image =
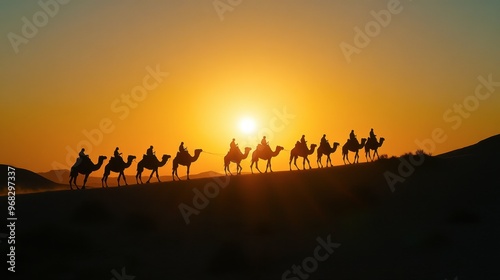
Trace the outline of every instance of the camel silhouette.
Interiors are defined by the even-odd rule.
[[[385,140],[385,138],[381,137],[378,143],[376,139],[370,140],[373,138],[369,138],[365,145],[365,157],[368,163],[368,158],[370,158],[372,162],[373,161],[376,154],[377,158],[378,159],[379,159],[378,148],[382,146]],[[373,157],[372,159],[372,155],[370,153],[370,150],[374,150]]]
[[[358,141],[353,141],[347,140],[346,144],[343,145],[342,150],[344,165],[345,163],[345,158],[350,163],[348,156],[348,152],[350,151],[355,152],[354,162],[352,163],[357,163],[359,160],[359,156],[358,151],[364,147],[367,139],[366,138],[362,138],[360,143],[356,142]]]
[[[316,144],[311,144],[310,147],[312,148],[308,149],[306,145],[305,147],[301,145],[300,146],[296,146],[291,150],[290,154],[290,158],[289,165],[291,171],[292,169],[291,164],[293,159],[294,166],[295,165],[297,169],[297,170],[301,170],[297,167],[296,161],[299,156],[304,158],[303,159],[303,168],[305,171],[305,162],[307,162],[309,166],[309,169],[311,169],[310,161],[308,159],[308,155],[309,155],[313,154],[317,146]]]
[[[179,165],[187,166],[187,180],[189,180],[190,167],[191,163],[195,162],[199,157],[202,151],[202,149],[196,149],[194,152],[194,156],[192,156],[187,152],[178,152],[176,156],[173,161],[172,174],[173,181],[175,181],[175,177],[177,177],[179,181],[180,179],[177,170]]]
[[[93,163],[87,155],[85,157],[77,159],[76,163],[71,167],[70,174],[70,179],[69,183],[70,185],[70,189],[73,190],[72,185],[73,182],[75,186],[78,190],[79,189],[76,183],[76,180],[79,173],[85,175],[83,183],[82,190],[84,189],[88,178],[91,173],[99,169],[107,158],[106,156],[99,156],[97,165]]]
[[[231,151],[230,150],[224,158],[224,170],[227,177],[227,173],[228,171],[231,176],[232,174],[229,167],[230,163],[233,162],[237,164],[237,174],[241,174],[242,168],[240,164],[242,160],[246,159],[248,156],[252,148],[248,147],[245,148],[245,153],[242,153],[240,149],[239,148],[233,152]]]
[[[323,155],[325,155],[327,156],[326,165],[327,168],[329,163],[331,167],[333,165],[331,161],[330,154],[334,153],[337,149],[337,148],[340,144],[338,142],[334,142],[332,147],[327,143],[323,144],[325,145],[320,145],[317,150],[317,161],[318,167],[324,168],[322,167],[324,167],[321,161]]]
[[[252,174],[253,174],[253,165],[255,164],[257,170],[261,173],[262,173],[258,167],[258,163],[259,159],[267,160],[267,163],[265,172],[266,174],[268,169],[272,172],[273,172],[271,168],[271,161],[272,157],[276,157],[284,148],[281,146],[276,146],[275,151],[272,151],[269,146],[262,146],[260,143],[252,154],[252,161],[250,166]]]
[[[120,158],[112,157],[104,169],[104,173],[101,182],[103,188],[105,184],[105,186],[108,187],[107,181],[109,174],[110,176],[111,171],[119,173],[118,179],[118,186],[120,186],[120,178],[123,177],[126,186],[127,185],[126,178],[124,174],[124,170],[132,165],[132,161],[137,157],[133,155],[129,155],[127,159],[127,162],[125,162]]]
[[[170,155],[164,154],[161,161],[159,161],[157,157],[154,155],[149,155],[151,156],[144,155],[142,160],[138,162],[137,167],[136,181],[138,185],[140,180],[141,185],[142,183],[143,185],[142,178],[142,173],[144,169],[145,168],[151,170],[152,170],[152,172],[149,177],[149,178],[146,183],[149,183],[154,173],[155,174],[156,172],[156,175],[158,182],[161,182],[159,176],[158,172],[158,168],[164,166],[171,157]]]

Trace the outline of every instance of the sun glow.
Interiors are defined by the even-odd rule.
[[[256,122],[251,118],[248,117],[241,119],[239,123],[239,130],[245,134],[250,134],[254,132],[256,128]]]

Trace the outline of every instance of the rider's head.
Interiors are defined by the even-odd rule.
[[[83,152],[86,150],[83,148],[80,150]]]
[[[323,137],[326,137],[326,134],[324,134]]]
[[[150,146],[151,150],[153,147],[151,144]]]
[[[266,136],[263,136],[263,139],[266,139]]]
[[[232,141],[235,141],[235,138],[233,138]]]

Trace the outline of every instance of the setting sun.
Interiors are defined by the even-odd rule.
[[[239,123],[239,127],[240,131],[246,134],[250,134],[254,132],[255,132],[256,126],[256,122],[251,118],[248,117],[241,119]]]

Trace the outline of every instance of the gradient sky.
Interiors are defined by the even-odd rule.
[[[33,24],[33,17],[43,24],[43,8],[35,1],[0,1],[1,66],[0,101],[2,140],[0,150],[0,162],[40,172],[58,168],[70,168],[82,143],[88,140],[84,130],[96,137],[87,150],[94,162],[100,154],[110,156],[117,145],[125,155],[133,154],[140,157],[151,144],[158,153],[174,155],[181,140],[192,152],[196,147],[215,154],[225,154],[233,137],[243,146],[252,144],[266,133],[272,146],[281,145],[289,150],[304,133],[309,143],[318,143],[324,132],[331,142],[345,142],[352,128],[361,139],[373,127],[377,135],[387,139],[379,154],[398,155],[419,149],[416,142],[430,137],[436,128],[443,129],[446,138],[428,151],[437,154],[468,145],[500,132],[500,86],[490,93],[485,87],[480,90],[483,101],[473,96],[481,76],[500,82],[500,1],[402,1],[386,26],[374,31],[369,42],[347,60],[340,46],[343,42],[355,46],[355,27],[374,26],[372,13],[387,9],[394,1],[246,1],[219,15],[213,1],[73,1],[58,5],[58,10],[22,44],[13,46],[10,35],[23,36],[24,17]],[[153,84],[147,67],[169,73],[137,102],[127,103],[122,99],[143,84],[144,79]],[[210,170],[223,172],[222,156],[203,153],[192,167],[192,174]],[[247,136],[239,130],[238,123],[244,116],[257,120],[257,132]],[[288,169],[289,152],[285,151],[272,161],[275,170]],[[103,119],[111,128],[100,137],[95,133]],[[464,113],[454,112],[454,104],[461,104],[469,101]],[[160,170],[160,175],[170,175],[170,162]],[[338,150],[333,156],[334,165],[341,164],[341,155]],[[276,117],[284,110],[290,115],[285,122]],[[248,159],[243,162],[244,171],[250,171]],[[134,174],[136,163],[125,173]],[[178,175],[185,175],[185,168],[181,167]],[[102,169],[94,175],[102,176]]]

